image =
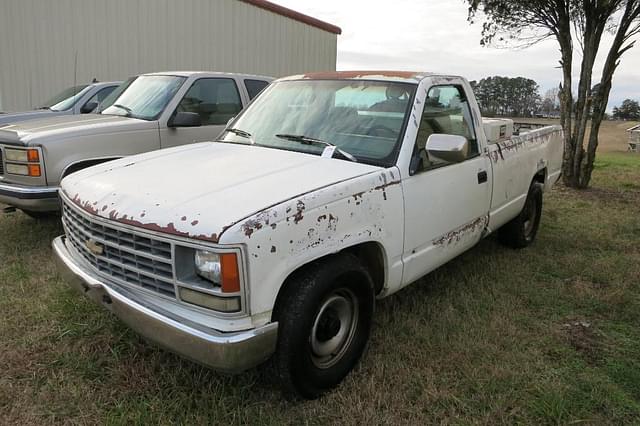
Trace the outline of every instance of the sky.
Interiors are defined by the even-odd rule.
[[[360,69],[382,69],[428,71],[460,75],[473,80],[496,75],[514,77],[520,76],[532,79],[539,83],[542,95],[549,89],[558,86],[562,79],[559,63],[560,54],[556,41],[549,40],[524,50],[480,46],[481,23],[470,25],[467,20],[467,3],[463,0],[292,0],[272,0],[282,5],[341,27],[342,33],[338,38],[337,70]],[[625,54],[615,76],[609,103],[609,111],[628,97],[640,101],[640,41],[638,46]],[[599,59],[595,69],[598,82],[604,57]],[[574,70],[577,85],[579,62],[575,62]],[[610,37],[606,37],[602,50],[607,50]]]

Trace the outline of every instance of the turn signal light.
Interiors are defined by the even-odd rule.
[[[39,154],[38,150],[34,149],[28,149],[27,152],[27,156],[28,162],[39,162]]]
[[[36,177],[40,177],[41,175],[41,169],[39,164],[29,164],[28,166],[28,170],[29,176]]]
[[[237,258],[236,253],[226,253],[220,255],[221,267],[221,287],[223,293],[234,293],[240,291],[240,282]]]

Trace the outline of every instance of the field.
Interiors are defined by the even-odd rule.
[[[534,246],[517,252],[500,246],[493,237],[403,291],[378,303],[371,346],[357,369],[338,390],[317,401],[284,401],[266,369],[257,369],[238,376],[222,376],[147,344],[105,311],[84,299],[56,278],[49,243],[62,230],[57,220],[36,221],[20,213],[0,216],[0,424],[159,424],[430,424],[492,424],[503,423],[554,424],[640,424],[640,155],[612,152],[626,149],[617,139],[619,129],[609,128],[616,140],[603,142],[591,189],[580,193],[559,186],[546,196],[541,229]]]
[[[626,130],[640,123],[629,121],[603,121],[601,127],[599,135],[599,141],[598,152],[602,153],[626,151],[628,147],[628,136]],[[520,122],[547,124],[559,124],[559,120],[547,119],[525,118],[516,118],[515,121]]]

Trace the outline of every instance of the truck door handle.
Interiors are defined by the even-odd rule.
[[[478,184],[486,183],[488,180],[488,175],[486,171],[480,171],[477,176],[478,182]]]

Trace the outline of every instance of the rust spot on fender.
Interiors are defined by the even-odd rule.
[[[193,226],[196,226],[199,222],[198,220],[195,220],[191,222],[192,227]]]
[[[248,219],[242,226],[242,228],[246,236],[250,238],[254,231],[261,229],[263,227],[262,223],[258,220],[254,219]]]
[[[298,224],[304,217],[303,213],[306,207],[304,202],[300,200],[298,200],[296,206],[296,212],[294,215],[287,218],[287,222],[289,219],[293,218],[295,224]],[[292,209],[288,208],[287,210],[289,211]]]

